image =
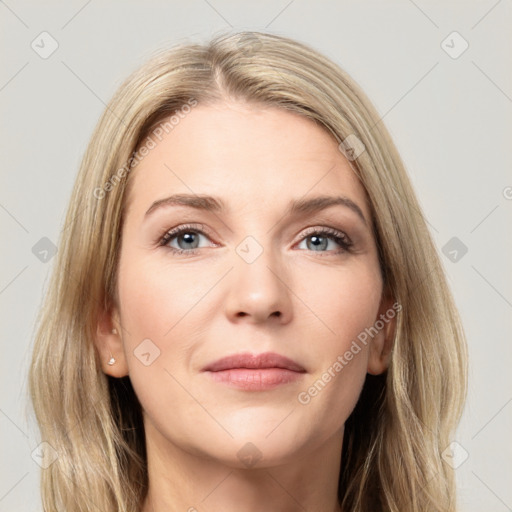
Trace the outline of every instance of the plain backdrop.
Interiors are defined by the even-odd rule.
[[[27,372],[37,312],[42,302],[53,258],[40,256],[43,244],[58,244],[64,215],[81,158],[99,116],[118,85],[156,49],[183,40],[206,41],[221,30],[261,30],[296,38],[324,53],[348,71],[371,98],[395,140],[414,185],[440,253],[465,326],[470,351],[470,387],[466,409],[453,446],[452,463],[456,465],[461,510],[471,512],[512,510],[512,371],[512,293],[510,265],[512,258],[512,119],[512,4],[505,0],[439,1],[417,0],[360,1],[292,0],[237,2],[233,0],[151,1],[146,2],[83,0],[52,2],[0,0],[0,83],[1,155],[0,217],[2,241],[0,287],[1,334],[0,377],[0,512],[41,511],[39,500],[39,468],[32,455],[40,442],[34,421],[27,413]]]

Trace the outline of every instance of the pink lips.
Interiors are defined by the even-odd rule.
[[[245,353],[232,355],[220,359],[202,369],[215,381],[246,390],[267,390],[299,379],[306,371],[301,365],[290,359],[275,353],[269,352],[257,355]]]

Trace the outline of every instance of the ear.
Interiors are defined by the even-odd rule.
[[[119,378],[128,375],[128,367],[126,360],[122,338],[123,332],[118,313],[117,308],[113,307],[110,311],[103,311],[99,314],[95,340],[94,341],[99,354],[102,369],[105,374]],[[112,357],[114,360],[113,364],[108,364]]]
[[[369,353],[367,373],[374,375],[382,374],[389,366],[393,345],[394,335],[396,327],[396,317],[398,313],[402,308],[398,302],[395,302],[393,297],[383,295],[377,316],[374,323],[373,328],[378,331],[373,337],[369,347]]]

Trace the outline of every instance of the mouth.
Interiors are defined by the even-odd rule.
[[[305,368],[293,360],[275,353],[268,352],[256,355],[246,353],[236,354],[222,358],[206,366],[202,371],[207,373],[213,381],[219,383],[245,390],[259,391],[271,389],[300,379],[306,372]]]

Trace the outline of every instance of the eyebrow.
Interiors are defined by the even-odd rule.
[[[311,198],[291,200],[284,215],[292,216],[312,214],[327,208],[338,205],[347,207],[357,214],[363,222],[367,225],[367,221],[361,209],[355,202],[348,198],[343,196],[334,196],[322,195]],[[193,194],[176,194],[156,201],[155,200],[145,214],[145,219],[153,212],[161,208],[171,206],[185,206],[200,210],[219,213],[228,210],[223,200],[217,197],[207,195]]]

